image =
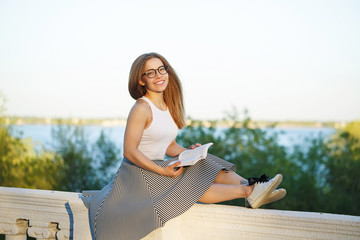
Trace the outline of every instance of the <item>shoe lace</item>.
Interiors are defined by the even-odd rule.
[[[270,180],[268,175],[264,174],[260,176],[260,177],[261,178],[257,177],[248,178],[248,185],[250,186],[256,183],[261,183],[268,182]]]

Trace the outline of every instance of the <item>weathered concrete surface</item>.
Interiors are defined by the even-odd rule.
[[[360,240],[360,216],[354,216],[320,213],[261,209],[253,209],[215,204],[197,204],[184,214],[170,221],[164,227],[154,231],[144,238],[144,240],[193,240],[244,239],[248,240],[257,239],[354,239]],[[5,234],[7,239],[26,239],[26,231],[30,236],[40,239],[82,239],[87,240],[91,239],[88,217],[88,212],[81,199],[79,193],[0,187],[0,234]]]

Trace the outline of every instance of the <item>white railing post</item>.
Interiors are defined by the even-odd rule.
[[[26,240],[26,232],[28,224],[28,221],[21,219],[19,219],[15,221],[17,222],[12,223],[6,222],[0,222],[0,234],[4,234],[6,240]]]
[[[53,240],[57,239],[55,237],[56,233],[58,230],[57,225],[58,227],[58,223],[51,222],[49,223],[37,220],[31,220],[30,223],[31,226],[29,227],[28,232],[27,230],[29,236],[32,237],[36,238],[38,240]]]

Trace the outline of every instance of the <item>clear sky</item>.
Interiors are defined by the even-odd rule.
[[[7,114],[22,116],[61,117],[126,117],[134,102],[127,90],[128,75],[131,64],[142,53],[156,51],[167,58],[182,80],[187,114],[193,118],[204,119],[219,119],[234,106],[240,111],[247,108],[253,120],[292,120],[347,121],[360,119],[360,1],[337,0],[259,1],[226,0],[218,1],[207,0],[149,1],[130,0],[126,1],[26,0],[0,0],[0,89],[7,99]]]

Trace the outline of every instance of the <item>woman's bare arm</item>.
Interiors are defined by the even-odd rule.
[[[173,140],[168,147],[166,151],[166,155],[172,157],[174,157],[178,155],[182,152],[186,150],[187,149],[181,146],[182,145],[177,144],[175,140]]]

